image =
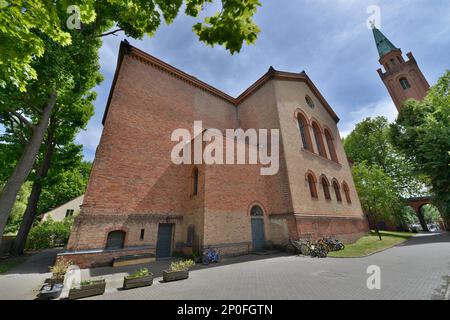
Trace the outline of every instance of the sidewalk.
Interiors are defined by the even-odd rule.
[[[24,262],[18,266],[4,274],[0,275],[0,300],[14,300],[18,299],[29,300],[35,299],[38,292],[45,280],[50,277],[49,266],[53,265],[57,255],[62,249],[48,249],[36,253],[31,256]]]

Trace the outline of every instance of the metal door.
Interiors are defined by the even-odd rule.
[[[172,236],[173,224],[159,224],[157,240],[156,251],[156,257],[160,258],[165,257],[170,257],[171,255],[172,243]]]

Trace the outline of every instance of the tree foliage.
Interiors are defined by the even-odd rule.
[[[73,216],[65,218],[63,221],[54,221],[51,219],[41,222],[36,225],[31,229],[26,245],[27,250],[36,250],[57,247],[66,245],[69,238],[72,225],[74,220]]]
[[[213,3],[213,0],[110,0],[106,1],[84,0],[16,0],[10,3],[5,2],[0,8],[0,87],[4,87],[9,83],[23,91],[27,91],[27,86],[30,81],[41,76],[33,66],[34,61],[44,56],[46,38],[51,39],[55,44],[68,47],[73,41],[73,34],[67,30],[67,22],[79,18],[81,28],[85,33],[95,37],[115,26],[120,30],[124,31],[126,35],[135,38],[141,38],[146,34],[152,36],[163,21],[170,24],[178,14],[183,3],[185,4],[185,14],[192,17],[198,17],[207,5]],[[219,12],[194,25],[193,29],[201,41],[211,45],[217,44],[224,45],[231,53],[239,52],[244,42],[253,43],[260,31],[252,19],[260,3],[258,0],[221,0],[222,8]]]
[[[416,173],[425,175],[429,177],[431,186],[435,201],[443,216],[448,228],[450,229],[450,167],[449,169],[450,158],[450,70],[444,76],[440,78],[437,84],[431,88],[427,96],[421,101],[409,100],[403,106],[397,120],[391,127],[391,135],[394,145],[398,148],[403,151],[409,161],[413,164],[413,168]]]
[[[375,165],[381,168],[392,180],[398,193],[405,198],[421,196],[427,193],[426,178],[414,172],[412,163],[400,152],[394,147],[390,139],[390,128],[388,120],[384,117],[378,117],[374,118],[367,118],[357,124],[355,129],[344,139],[344,146],[347,156],[357,163],[365,161],[370,165]]]
[[[409,222],[409,214],[393,180],[379,165],[371,165],[366,161],[355,163],[352,169],[353,176],[358,193],[364,212],[368,213],[372,219],[394,221],[399,227]]]

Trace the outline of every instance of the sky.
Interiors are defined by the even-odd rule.
[[[254,18],[261,31],[255,44],[245,45],[239,54],[232,55],[221,46],[210,47],[200,42],[191,27],[200,19],[186,17],[182,11],[171,25],[162,24],[154,37],[138,40],[127,38],[132,45],[235,97],[247,88],[272,66],[278,70],[293,72],[306,72],[341,119],[338,125],[342,137],[348,135],[360,121],[367,117],[384,116],[391,121],[395,120],[397,112],[391,99],[376,71],[379,67],[378,56],[372,32],[367,26],[367,21],[373,13],[368,13],[368,7],[374,5],[380,7],[379,24],[382,31],[405,54],[412,51],[430,85],[435,84],[445,71],[450,69],[450,6],[447,0],[261,0],[262,5]],[[91,119],[86,130],[79,133],[76,141],[83,145],[84,159],[93,161],[103,127],[101,122],[115,70],[120,42],[126,38],[122,32],[115,36],[107,36],[100,51],[101,71],[105,78],[101,85],[95,88],[98,94],[95,104],[95,114]],[[217,10],[217,5],[208,5],[206,14]]]

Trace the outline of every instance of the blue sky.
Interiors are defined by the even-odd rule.
[[[146,37],[142,40],[127,39],[131,44],[235,97],[248,87],[272,66],[278,70],[297,72],[305,70],[341,119],[339,126],[342,136],[346,135],[365,117],[382,115],[393,121],[396,116],[396,110],[383,84],[376,71],[379,67],[377,53],[371,30],[367,29],[366,22],[370,15],[367,11],[369,5],[378,5],[381,10],[381,30],[405,54],[412,51],[431,86],[450,67],[450,6],[448,0],[261,0],[262,5],[254,19],[262,31],[255,44],[244,47],[240,53],[232,56],[221,46],[210,47],[200,42],[191,30],[192,25],[198,21],[182,14],[169,26],[163,25],[153,38]],[[100,53],[101,71],[106,79],[96,89],[98,97],[95,103],[95,115],[90,121],[86,130],[79,133],[76,141],[84,145],[84,155],[87,160],[93,160],[103,127],[101,122],[115,69],[119,44],[125,37],[120,35],[106,37]],[[212,5],[206,9],[210,12],[215,11],[216,7]]]

